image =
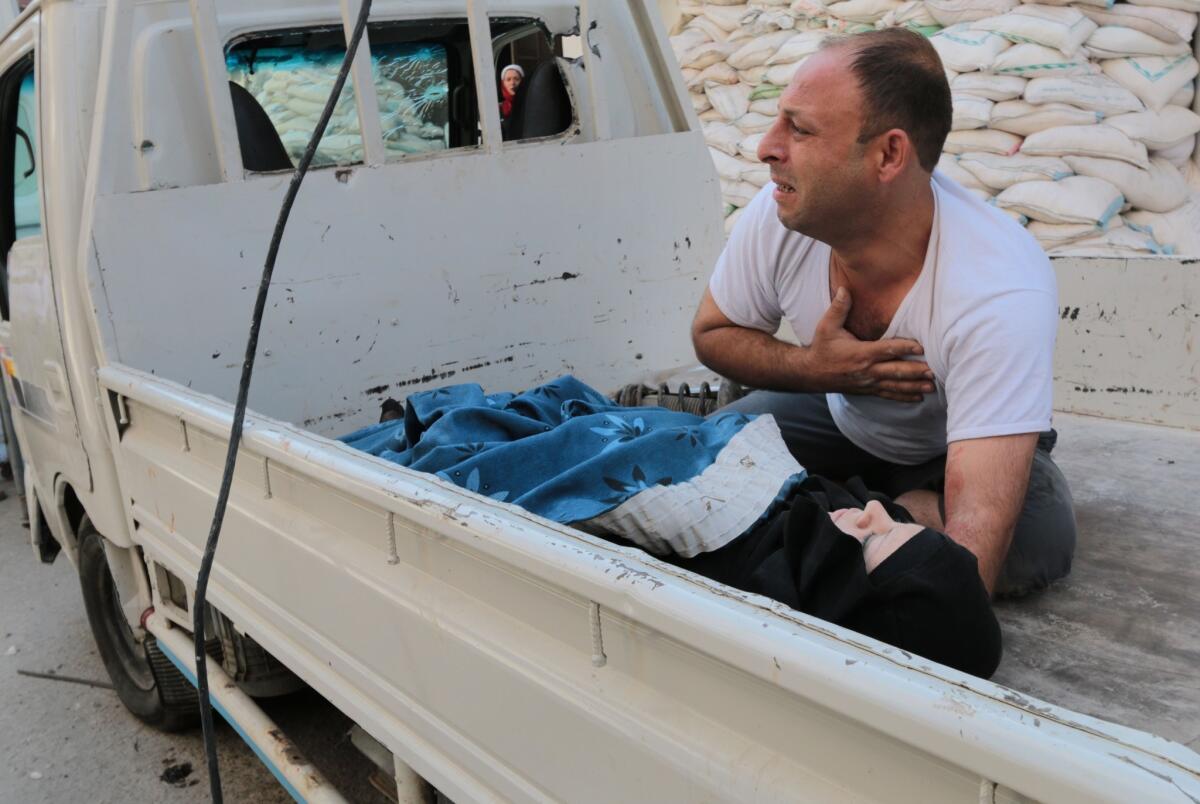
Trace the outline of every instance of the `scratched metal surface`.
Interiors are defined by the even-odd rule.
[[[1054,259],[1059,285],[1060,321],[1055,363],[1055,407],[1061,410],[1200,430],[1200,283],[1197,279],[1200,260],[1172,258],[1118,259]]]
[[[683,133],[593,143],[517,149],[493,156],[477,153],[351,172],[342,182],[332,170],[309,176],[289,224],[267,309],[250,405],[256,410],[324,434],[339,434],[377,419],[380,401],[423,388],[457,382],[478,382],[490,389],[521,389],[570,371],[603,390],[615,389],[641,371],[693,362],[688,325],[722,242],[715,174],[695,169],[706,152],[698,135]],[[101,326],[112,359],[229,400],[234,393],[256,281],[284,178],[262,176],[243,183],[120,195],[101,199],[97,214],[94,288]],[[648,209],[633,187],[664,187]],[[128,237],[129,220],[140,221],[140,237]]]
[[[1005,638],[1005,656],[994,681],[1068,708],[1175,740],[1195,750],[1200,749],[1200,560],[1200,522],[1194,510],[1194,491],[1200,487],[1200,433],[1061,414],[1054,419],[1061,436],[1053,456],[1072,485],[1080,536],[1071,575],[1044,592],[1026,599],[997,604]]]

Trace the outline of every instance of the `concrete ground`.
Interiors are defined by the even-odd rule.
[[[1005,658],[995,680],[1020,691],[1090,714],[1157,733],[1200,750],[1200,687],[1195,682],[1200,655],[1200,522],[1192,508],[1200,480],[1200,434],[1061,414],[1055,417],[1061,437],[1054,455],[1073,487],[1081,530],[1073,575],[1037,596],[997,606],[1005,636]],[[107,679],[92,640],[73,567],[62,557],[52,566],[39,565],[32,554],[11,483],[0,483],[10,498],[0,502],[0,804],[52,802],[201,802],[209,800],[200,732],[166,735],[141,725],[107,689],[19,675],[18,670],[49,672],[99,681]],[[308,693],[269,703],[267,711],[351,801],[385,802],[365,781],[369,769],[344,738],[349,723],[318,696]],[[282,802],[290,799],[231,729],[220,724],[219,747],[226,798],[231,801]]]
[[[125,709],[112,690],[61,681],[19,675],[19,669],[107,683],[108,677],[94,646],[74,568],[62,554],[52,566],[38,563],[29,544],[29,531],[22,526],[16,491],[11,482],[0,482],[8,498],[0,502],[0,804],[36,804],[154,802],[187,804],[210,801],[203,745],[199,730],[167,735],[144,725]],[[379,804],[388,801],[366,781],[371,768],[345,738],[350,723],[324,700],[310,692],[268,702],[264,708],[350,800]],[[232,729],[216,715],[223,792],[227,801],[281,804],[292,800]]]

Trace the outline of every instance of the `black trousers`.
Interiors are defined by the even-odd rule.
[[[977,676],[990,678],[1001,658],[1001,633],[972,553],[939,532],[924,528],[868,575],[860,541],[838,529],[828,514],[834,509],[864,506],[871,499],[879,500],[897,521],[912,522],[907,512],[884,496],[868,492],[858,480],[844,486],[810,475],[782,509],[750,531],[720,549],[688,559],[669,555],[664,560],[738,589],[767,596],[801,611]]]

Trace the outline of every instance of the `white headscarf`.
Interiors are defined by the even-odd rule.
[[[500,75],[502,81],[509,70],[515,70],[523,80],[525,76],[525,72],[521,66],[515,63],[508,65],[501,70]]]

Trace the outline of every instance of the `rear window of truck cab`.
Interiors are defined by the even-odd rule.
[[[377,103],[387,162],[479,144],[480,140],[479,104],[472,62],[468,26],[464,19],[371,24],[364,42],[369,44]],[[345,37],[340,25],[292,31],[254,34],[236,39],[225,52],[244,165],[250,171],[288,170],[299,161],[333,86],[345,52]],[[528,75],[540,67],[558,84],[556,97],[568,97],[555,58],[561,54],[561,42],[554,42],[536,19],[491,19],[494,60],[520,58]],[[364,148],[353,82],[348,77],[314,157],[313,167],[356,164],[364,161]],[[564,125],[551,124],[561,133],[570,127],[569,99],[567,116],[557,117]]]

